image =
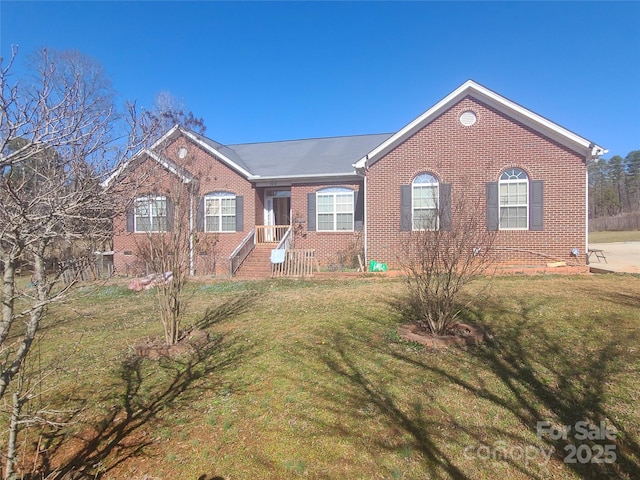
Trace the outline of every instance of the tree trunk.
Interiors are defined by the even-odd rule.
[[[17,480],[17,472],[15,472],[14,467],[16,460],[16,451],[17,437],[19,426],[20,415],[23,402],[20,398],[18,393],[13,393],[13,406],[10,420],[9,435],[7,451],[7,462],[5,476],[5,480]]]

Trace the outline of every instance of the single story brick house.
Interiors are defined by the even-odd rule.
[[[316,267],[333,268],[371,260],[397,266],[403,235],[425,229],[446,229],[452,218],[445,206],[458,201],[470,203],[488,231],[495,231],[495,252],[501,265],[543,265],[553,260],[585,265],[587,242],[587,162],[606,152],[602,147],[469,80],[396,133],[225,145],[176,125],[151,147],[140,152],[112,180],[136,177],[136,187],[124,189],[128,211],[115,219],[113,245],[115,269],[118,274],[140,274],[137,249],[150,232],[183,228],[199,239],[190,243],[190,270],[194,275],[239,275],[250,257],[262,255],[266,262],[283,260],[274,251],[298,250],[310,252]],[[189,214],[181,219],[174,218],[170,186],[177,183],[189,187]],[[214,243],[200,240],[214,237]]]

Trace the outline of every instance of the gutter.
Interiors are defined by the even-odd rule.
[[[263,176],[255,175],[246,179],[251,182],[257,187],[289,186],[295,183],[307,183],[311,182],[316,183],[324,181],[322,180],[334,181],[338,180],[351,181],[360,176],[357,172],[351,172],[347,173],[323,174],[310,174],[275,176]]]

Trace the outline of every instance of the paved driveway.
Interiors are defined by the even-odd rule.
[[[591,255],[590,262],[590,267],[600,268],[615,272],[636,273],[640,273],[640,242],[622,242],[618,243],[592,243],[588,245],[590,249],[601,249],[606,257],[606,263],[602,260],[598,260],[595,255]]]

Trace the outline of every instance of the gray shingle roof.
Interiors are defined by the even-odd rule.
[[[212,148],[218,151],[227,158],[232,161],[237,165],[245,170],[249,171],[251,170],[247,164],[243,160],[234,150],[228,147],[202,135],[192,131],[190,133],[197,137],[198,139]]]
[[[229,145],[221,148],[228,148],[233,154],[222,152],[235,162],[246,167],[251,174],[263,177],[278,177],[327,175],[336,174],[352,174],[354,170],[352,164],[389,138],[392,134],[363,135],[286,141]],[[210,140],[205,140],[211,145],[217,143]]]

